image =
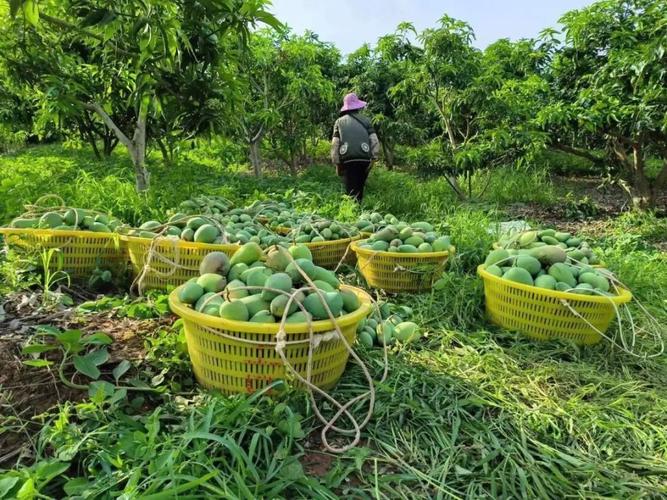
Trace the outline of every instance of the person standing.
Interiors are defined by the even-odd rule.
[[[331,158],[336,168],[338,175],[342,177],[346,193],[360,203],[363,198],[365,184],[373,161],[377,160],[380,148],[380,144],[376,133],[369,119],[360,112],[367,104],[358,98],[356,94],[350,93],[345,96],[339,118],[335,121],[331,149]]]

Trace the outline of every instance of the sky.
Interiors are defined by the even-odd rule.
[[[364,0],[273,0],[272,12],[283,22],[300,34],[308,29],[318,34],[321,40],[335,43],[343,54],[348,54],[367,42],[374,44],[380,36],[393,32],[400,22],[411,21],[419,31],[436,25],[438,19],[445,13],[452,17],[466,21],[473,27],[476,35],[475,45],[482,49],[500,38],[516,39],[534,37],[545,27],[555,27],[560,16],[565,12],[592,4],[594,0]]]

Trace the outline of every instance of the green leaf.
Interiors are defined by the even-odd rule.
[[[87,491],[92,485],[86,478],[78,477],[80,478],[74,478],[65,483],[63,487],[65,492],[68,496],[83,496],[83,493]]]
[[[30,478],[24,482],[22,486],[17,493],[16,498],[19,500],[31,500],[35,497],[36,491],[34,486],[34,482],[32,478]]]
[[[54,350],[59,348],[55,345],[51,344],[30,344],[32,345],[25,346],[22,350],[22,354],[38,354],[49,351]]]
[[[79,355],[73,357],[73,362],[76,369],[79,372],[94,380],[98,379],[101,374],[100,370],[97,367],[90,359],[84,356],[77,356]]]
[[[95,366],[99,366],[105,363],[109,358],[108,352],[105,347],[101,349],[98,349],[90,352],[84,356],[86,358],[92,362]]]
[[[130,362],[126,360],[123,360],[114,368],[112,373],[116,381],[117,381],[128,371],[131,366]]]
[[[39,12],[38,7],[35,1],[31,0],[26,0],[23,6],[23,10],[26,21],[33,26],[37,26],[39,23]]]
[[[95,381],[90,384],[88,392],[90,397],[95,399],[100,402],[105,400],[113,395],[116,389],[114,385],[106,381]]]
[[[40,335],[49,335],[58,336],[61,334],[61,330],[55,327],[48,325],[42,325],[38,327],[37,326],[36,332]]]
[[[18,477],[6,477],[0,480],[0,498],[8,497],[8,493],[12,490],[17,483],[18,483],[19,479]]]
[[[83,344],[88,345],[108,345],[113,343],[113,339],[106,334],[101,332],[98,332],[91,335],[85,337],[82,341]]]
[[[53,362],[48,360],[26,360],[28,361],[23,361],[23,364],[27,366],[38,367],[44,367],[53,365]]]

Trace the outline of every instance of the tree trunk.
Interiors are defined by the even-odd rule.
[[[262,172],[261,171],[261,166],[260,147],[259,149],[260,144],[258,140],[251,140],[249,145],[250,147],[250,159],[253,170],[253,172],[256,177],[261,177]]]
[[[163,158],[163,162],[166,164],[170,164],[170,156],[168,151],[164,143],[161,139],[157,139],[156,141],[161,152]]]
[[[136,190],[143,193],[149,189],[149,173],[145,166],[146,138],[146,125],[147,113],[145,109],[140,109],[137,119],[134,132],[132,139],[129,139],[118,127],[111,118],[97,102],[83,104],[85,108],[98,114],[102,119],[107,127],[114,133],[118,140],[126,146],[134,167],[135,173]]]
[[[386,137],[381,143],[384,158],[387,170],[392,171],[394,167],[394,163],[395,157],[393,149],[387,142]]]

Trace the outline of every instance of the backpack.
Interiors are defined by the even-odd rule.
[[[340,138],[339,154],[342,163],[344,164],[348,162],[362,160],[371,160],[372,154],[370,145],[369,126],[353,114],[348,114],[338,119],[338,127]]]

